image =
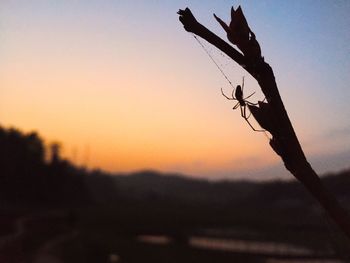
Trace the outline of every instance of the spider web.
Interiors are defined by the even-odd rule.
[[[202,40],[193,33],[192,35],[196,41],[201,47],[219,71],[223,77],[222,81],[223,82],[219,85],[223,87],[223,90],[227,91],[227,94],[231,94],[233,90],[235,90],[236,85],[242,85],[242,77],[246,75],[245,70],[240,67],[237,67],[236,63],[229,57],[224,53],[215,47]],[[252,99],[254,104],[259,100],[263,101],[264,97],[258,85],[254,80],[252,84],[250,80],[249,74],[245,78],[245,82],[250,82],[249,85],[245,85],[244,89],[245,97],[254,92],[256,92]]]
[[[230,92],[227,92],[227,94],[234,94],[236,88],[232,83],[231,79],[237,79],[237,75],[240,75],[238,81],[239,85],[242,85],[242,76],[244,76],[244,70],[239,68],[234,69],[236,66],[234,61],[224,53],[216,48],[213,48],[212,45],[206,44],[201,41],[196,35],[192,34],[195,39],[211,60],[224,78],[224,86],[229,86]],[[247,87],[245,84],[245,94],[251,94],[256,92],[248,91],[247,93]],[[260,126],[253,117],[254,126]],[[264,134],[269,139],[270,139],[265,130]],[[261,93],[261,97],[264,98],[264,97]],[[259,87],[257,90],[260,91]]]
[[[217,59],[214,59],[213,52],[213,50],[210,46],[209,48],[207,47],[193,34],[193,36],[195,39],[203,49],[218,69],[229,84],[234,90],[235,88],[230,79],[223,69],[227,67],[229,63],[230,62],[226,61],[226,63],[223,63],[223,59],[217,61]],[[219,51],[219,53],[221,57],[226,59],[227,60],[227,56],[222,53],[224,52]]]

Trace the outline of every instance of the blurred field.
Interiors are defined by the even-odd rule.
[[[2,129],[0,133],[0,160],[2,168],[0,190],[1,201],[0,212],[0,262],[207,262],[349,262],[350,243],[298,182],[274,182],[222,181],[212,182],[171,174],[160,174],[151,170],[128,175],[113,175],[98,171],[89,171],[72,165],[69,161],[61,159],[58,151],[45,161],[45,148],[37,134],[23,134],[19,131]],[[322,177],[325,184],[349,210],[350,201],[350,170]]]

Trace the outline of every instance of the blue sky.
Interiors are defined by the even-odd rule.
[[[2,125],[17,127],[26,131],[37,130],[49,142],[55,140],[62,141],[65,156],[87,167],[125,172],[144,169],[178,172],[215,179],[222,178],[289,178],[280,161],[271,150],[265,137],[250,130],[238,112],[232,111],[232,105],[221,96],[220,87],[229,93],[230,87],[202,49],[190,34],[184,31],[176,13],[179,8],[189,7],[199,21],[224,39],[226,35],[213,17],[213,12],[229,23],[231,6],[241,5],[251,27],[260,43],[265,60],[273,67],[280,92],[297,134],[310,161],[320,173],[349,168],[350,148],[349,88],[350,78],[350,1],[118,1],[31,1],[3,1],[0,5],[0,27],[2,38],[0,46],[0,116]],[[254,79],[216,50],[203,42],[234,84],[240,84],[242,76],[246,76],[246,92],[257,92],[252,101],[263,98]],[[86,148],[90,149],[89,161],[84,157]]]

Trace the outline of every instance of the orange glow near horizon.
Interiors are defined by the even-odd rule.
[[[122,1],[106,4],[92,1],[85,5],[57,3],[55,7],[39,1],[35,5],[14,3],[3,4],[0,13],[2,27],[4,31],[0,53],[2,57],[0,64],[0,125],[7,127],[16,127],[26,132],[36,130],[47,142],[58,141],[63,144],[63,156],[79,165],[119,172],[126,172],[147,169],[182,173],[210,178],[230,178],[230,174],[242,171],[253,171],[276,165],[281,165],[281,161],[272,151],[264,134],[253,132],[240,115],[239,110],[231,111],[233,104],[221,96],[220,87],[229,93],[231,88],[192,36],[184,31],[176,16],[177,9],[187,6],[187,2],[179,3],[146,4],[141,2],[134,6]],[[261,5],[259,1],[252,4],[247,2],[244,9],[262,45],[263,54],[275,69],[276,79],[289,114],[307,153],[318,154],[341,151],[345,141],[350,142],[349,132],[344,128],[350,126],[340,117],[349,111],[346,88],[350,81],[345,66],[336,68],[337,63],[323,53],[317,54],[304,43],[309,56],[302,53],[304,49],[295,50],[295,43],[285,34],[285,30],[302,30],[303,24],[295,24],[293,16],[290,24],[282,25],[276,17],[272,16],[268,7],[261,6],[257,15],[255,5]],[[207,45],[235,86],[246,76],[246,94],[257,92],[252,98],[255,102],[263,99],[256,82],[243,70],[233,62],[227,62],[219,52]],[[203,5],[194,4],[200,19],[214,31],[223,34],[221,30]],[[211,10],[229,19],[230,4],[220,4],[217,10]],[[337,74],[344,73],[344,78],[327,79],[328,69],[325,64],[330,64]],[[343,96],[331,93],[327,89],[335,80],[335,86]],[[342,139],[336,140],[327,135],[337,129]],[[313,30],[305,31],[302,36],[309,36]],[[299,65],[296,61],[304,61],[305,65]],[[317,101],[322,103],[322,113]],[[334,42],[326,42],[327,48]],[[313,60],[323,57],[324,61]],[[339,57],[342,50],[338,47]],[[283,10],[283,6],[275,5]]]
[[[141,72],[111,66],[96,72],[95,65],[85,65],[81,68],[60,64],[48,64],[43,68],[41,63],[20,68],[14,63],[8,66],[0,83],[8,88],[2,106],[7,114],[2,116],[3,124],[8,125],[14,124],[25,131],[36,130],[48,141],[58,141],[62,143],[64,157],[90,168],[102,168],[109,171],[132,171],[146,169],[154,169],[164,171],[175,171],[199,175],[218,170],[241,170],[253,165],[244,159],[249,160],[252,152],[257,152],[257,141],[260,145],[262,153],[266,141],[261,137],[251,136],[250,140],[239,139],[247,133],[254,134],[249,128],[234,123],[241,123],[239,112],[231,112],[229,103],[220,94],[219,89],[211,91],[213,98],[192,89],[193,86],[198,86],[198,81],[186,80],[188,87],[179,88],[176,82],[170,83],[167,75],[158,77],[158,73]],[[218,111],[209,106],[212,102],[217,103],[227,112],[226,119],[223,119]],[[265,157],[260,159],[258,166],[270,159]],[[163,83],[169,84],[162,90]],[[170,93],[170,89],[180,91]],[[15,107],[16,103],[22,107]]]

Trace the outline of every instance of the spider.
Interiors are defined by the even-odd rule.
[[[255,129],[249,121],[250,120],[248,120],[251,114],[250,112],[248,116],[246,114],[246,109],[247,105],[250,105],[255,106],[259,104],[257,103],[253,103],[246,100],[255,94],[255,92],[254,92],[245,98],[243,98],[244,78],[244,76],[242,82],[242,87],[239,85],[236,86],[236,89],[233,89],[231,97],[229,97],[224,93],[222,87],[221,90],[222,94],[226,99],[230,100],[234,100],[238,101],[236,105],[233,108],[233,110],[238,109],[236,108],[240,107],[241,115],[246,121],[249,125],[254,131],[265,132],[265,130]]]

